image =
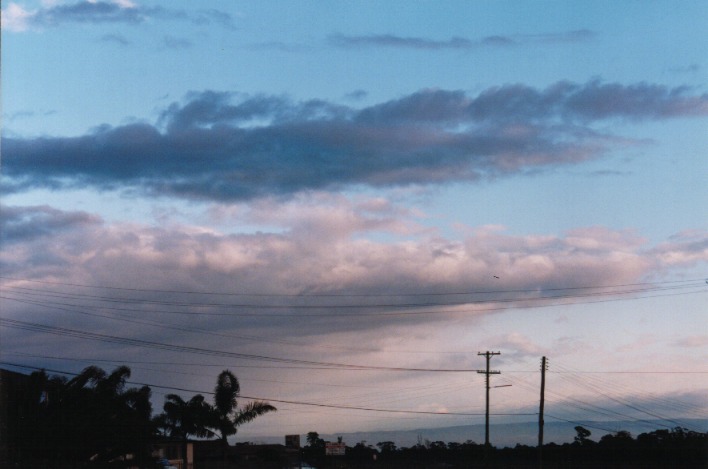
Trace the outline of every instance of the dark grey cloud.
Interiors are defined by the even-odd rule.
[[[470,181],[535,171],[597,158],[618,142],[625,145],[630,139],[597,131],[613,119],[660,119],[708,115],[708,95],[699,95],[684,87],[672,88],[645,83],[626,85],[592,81],[581,85],[562,81],[543,90],[517,84],[491,88],[473,97],[462,91],[423,90],[401,98],[359,109],[320,100],[294,102],[284,96],[245,96],[232,93],[210,91],[190,94],[184,103],[173,103],[164,111],[157,125],[133,124],[116,127],[103,127],[79,137],[5,138],[2,145],[5,153],[4,190],[19,191],[34,187],[92,187],[100,189],[138,189],[147,194],[228,201],[251,199],[269,195],[288,196],[306,190],[334,190],[357,185],[378,187]]]
[[[39,10],[31,16],[31,23],[46,26],[56,26],[60,24],[68,22],[91,23],[104,23],[108,22],[119,23],[139,23],[146,19],[145,12],[139,8],[127,8],[112,2],[100,1],[96,2],[82,1],[71,4],[64,4],[56,5],[45,8]]]
[[[0,206],[0,239],[5,245],[20,241],[26,242],[37,238],[56,235],[58,232],[62,232],[76,228],[86,229],[89,225],[97,225],[101,223],[101,219],[95,215],[84,212],[68,212],[59,210],[43,205],[44,206],[24,207]]]
[[[233,19],[228,13],[214,9],[189,12],[182,10],[174,10],[161,7],[127,6],[112,1],[79,1],[71,4],[60,4],[41,8],[28,14],[24,20],[28,25],[48,27],[55,27],[71,23],[89,23],[94,24],[113,23],[136,24],[142,23],[150,19],[165,20],[185,20],[201,25],[217,24],[230,29],[234,28]]]
[[[388,47],[430,50],[457,49],[471,49],[479,47],[502,47],[518,45],[562,43],[587,41],[595,37],[595,32],[585,29],[565,32],[530,35],[493,35],[474,40],[463,37],[455,37],[445,40],[441,40],[418,37],[406,37],[390,34],[354,35],[333,34],[328,37],[328,42],[337,47],[351,48],[368,47]]]

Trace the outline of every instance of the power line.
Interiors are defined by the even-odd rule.
[[[550,404],[555,407],[564,406],[572,410],[580,410],[589,413],[596,414],[615,419],[619,418],[625,421],[629,421],[643,425],[649,428],[656,428],[656,425],[669,428],[673,426],[660,423],[655,421],[639,418],[633,415],[608,408],[595,403],[591,403],[571,396],[561,394],[560,392],[546,389],[546,394],[552,394],[561,400],[553,400]],[[515,384],[531,392],[537,392],[535,385],[531,385],[522,380],[515,379],[511,381]],[[671,419],[658,418],[661,420],[671,422]],[[690,425],[681,424],[682,427],[689,427]],[[584,383],[582,388],[586,389]],[[674,426],[678,422],[674,422]]]
[[[273,317],[300,318],[308,317],[319,318],[330,318],[354,316],[359,317],[369,316],[376,317],[415,316],[491,312],[512,309],[528,309],[603,303],[641,299],[707,293],[703,287],[699,290],[618,298],[608,298],[589,301],[572,301],[576,299],[593,296],[614,296],[657,291],[657,289],[614,292],[604,292],[580,295],[573,295],[475,300],[453,303],[426,303],[323,305],[266,305],[211,303],[181,303],[135,299],[104,298],[99,300],[111,303],[123,303],[143,305],[152,305],[156,304],[176,307],[213,308],[285,309],[296,311],[318,309],[339,310],[333,313],[291,313],[227,311],[183,311],[150,309],[150,310],[99,305],[86,305],[74,303],[47,302],[43,304],[49,306],[55,305],[73,307],[99,307],[103,309],[127,312],[199,316],[252,317],[260,318]],[[418,310],[414,311],[358,311],[354,312],[348,311],[353,309],[416,308],[455,306],[488,305],[513,305],[477,308],[469,310],[453,309]],[[23,302],[28,301],[2,295],[2,299]],[[85,298],[86,296],[65,294],[64,298]],[[24,294],[13,287],[9,293]],[[564,302],[550,303],[555,300],[568,300]],[[685,287],[667,287],[665,289],[687,288]],[[44,293],[43,296],[59,296]]]
[[[490,413],[489,409],[490,387],[490,374],[500,374],[500,371],[494,370],[490,370],[490,359],[496,355],[500,355],[500,352],[493,352],[487,351],[485,352],[478,352],[478,356],[485,356],[486,360],[486,370],[478,370],[477,373],[485,374],[485,388],[486,392],[485,407],[486,410],[485,415],[485,446],[490,446],[489,433],[489,419]]]
[[[223,351],[196,347],[175,345],[152,341],[115,336],[52,326],[4,318],[0,318],[0,326],[37,332],[117,344],[187,353],[262,361],[307,365],[324,366],[332,368],[345,369],[416,372],[450,372],[454,373],[465,372],[475,372],[478,370],[468,369],[436,369],[376,366],[372,365],[359,365],[283,358]]]
[[[641,374],[708,374],[708,371],[605,371],[560,371],[548,370],[547,373],[551,374]],[[121,360],[108,360],[89,358],[63,357],[55,355],[50,356],[44,355],[31,354],[23,352],[12,352],[4,351],[4,355],[13,355],[45,359],[88,362],[93,361],[111,363],[116,363]],[[130,363],[139,364],[159,365],[182,366],[213,367],[226,367],[230,365],[218,364],[192,363],[169,361],[142,361],[131,360]],[[250,368],[262,368],[285,369],[328,370],[332,367],[321,367],[301,366],[291,367],[260,365],[239,365],[239,367]],[[533,374],[538,373],[538,370],[504,370],[505,374],[513,373],[518,374]],[[452,353],[465,353],[463,352],[449,352]],[[408,351],[400,351],[402,352],[409,353]]]
[[[389,409],[328,404],[324,404],[301,401],[288,400],[239,395],[239,398],[289,404],[315,407],[362,411],[384,413],[420,414],[425,415],[456,416],[478,416],[485,415],[482,413],[450,412],[417,411],[413,410]],[[163,389],[201,394],[214,394],[214,391],[202,391],[176,387],[158,385],[140,382],[126,381],[126,384],[151,387]],[[4,365],[37,370],[45,370],[54,373],[76,376],[78,373],[36,367],[0,361]],[[491,415],[502,416],[524,416],[537,415],[534,413],[495,413]]]
[[[578,425],[585,427],[593,428],[599,430],[606,431],[610,433],[614,433],[614,430],[603,427],[598,426],[594,424],[589,424],[585,422],[580,422],[566,419],[545,413],[545,416],[561,421]]]
[[[91,285],[75,283],[52,281],[45,281],[32,279],[0,276],[4,280],[20,281],[52,285],[56,285],[124,291],[151,293],[177,293],[197,295],[224,296],[284,297],[290,298],[325,297],[365,297],[416,296],[448,296],[477,294],[538,292],[539,289],[484,290],[457,292],[436,292],[388,293],[384,294],[368,293],[364,294],[350,293],[302,293],[296,294],[262,293],[246,293],[194,291],[159,289],[151,289],[131,288],[100,285]],[[657,282],[645,282],[567,287],[545,288],[542,291],[569,291],[573,290],[630,287],[649,285],[665,285],[681,283],[698,282],[702,284],[705,279],[700,278],[681,280]]]
[[[669,422],[675,425],[682,426],[683,424],[677,421],[659,414],[654,411],[651,411],[643,407],[637,403],[632,403],[628,402],[624,399],[610,395],[603,389],[608,387],[606,384],[602,383],[602,389],[599,385],[586,381],[588,380],[581,380],[571,374],[563,377],[566,379],[570,379],[588,389],[618,404],[643,414],[659,419],[659,420]],[[669,424],[664,426],[669,427]]]
[[[470,304],[507,303],[522,301],[539,301],[595,297],[600,296],[613,296],[701,287],[701,291],[706,291],[702,284],[655,286],[614,291],[593,291],[580,293],[544,295],[545,292],[586,289],[598,289],[603,287],[577,287],[564,289],[504,290],[470,293],[454,293],[450,295],[436,294],[392,294],[388,296],[420,297],[425,296],[445,296],[511,293],[532,293],[539,296],[528,296],[504,298],[469,299],[451,302],[384,303],[362,304],[291,304],[232,303],[210,302],[185,302],[104,296],[75,293],[48,291],[16,286],[9,287],[10,291],[35,293],[62,298],[86,299],[114,303],[143,304],[179,307],[243,308],[256,309],[328,309],[332,308],[345,309],[390,308],[416,308],[436,306],[462,306]],[[144,293],[153,293],[161,291],[139,290]],[[310,298],[308,297],[288,296],[286,298]],[[273,295],[273,297],[282,297],[282,295]],[[258,296],[268,296],[259,294]]]

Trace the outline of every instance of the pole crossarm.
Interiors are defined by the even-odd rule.
[[[543,465],[543,458],[542,454],[543,450],[544,432],[544,424],[545,426],[544,417],[545,393],[545,377],[548,366],[548,360],[546,356],[543,356],[541,362],[541,382],[540,393],[539,416],[538,448],[538,465],[539,469],[542,469]]]
[[[490,382],[490,375],[495,374],[500,374],[501,372],[497,370],[490,370],[490,360],[493,356],[502,354],[499,352],[493,352],[488,351],[484,352],[478,352],[478,356],[485,356],[486,360],[486,370],[477,370],[477,373],[485,374],[486,402],[485,409],[485,446],[490,446],[489,437],[489,404]]]

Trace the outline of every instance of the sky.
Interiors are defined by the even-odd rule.
[[[154,410],[159,413],[167,393],[211,395],[218,373],[226,367],[239,377],[243,398],[267,399],[279,409],[240,428],[238,441],[252,441],[264,436],[438,427],[484,423],[486,351],[499,352],[491,357],[491,423],[536,421],[539,403],[541,356],[547,356],[546,421],[661,420],[663,427],[692,426],[691,418],[708,418],[708,329],[706,325],[708,290],[708,154],[708,55],[705,47],[708,4],[701,1],[672,2],[452,1],[62,1],[3,1],[2,6],[2,177],[0,273],[0,360],[6,368],[30,373],[34,367],[74,374],[92,363],[109,370],[122,363],[132,367],[131,382],[152,385]]]

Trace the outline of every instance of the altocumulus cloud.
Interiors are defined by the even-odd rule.
[[[491,88],[473,97],[461,91],[423,90],[401,98],[363,108],[355,108],[320,100],[294,102],[283,96],[243,96],[232,93],[208,91],[190,94],[183,103],[174,103],[164,111],[158,123],[107,127],[79,137],[4,138],[6,191],[18,191],[38,187],[92,187],[100,189],[137,189],[146,194],[223,201],[241,201],[269,195],[290,196],[307,190],[334,190],[359,185],[374,187],[435,184],[491,178],[577,163],[602,156],[615,145],[637,142],[596,128],[613,120],[655,120],[708,115],[708,95],[697,95],[685,87],[671,88],[645,83],[625,85],[593,81],[583,84],[560,82],[541,90],[519,84]]]

